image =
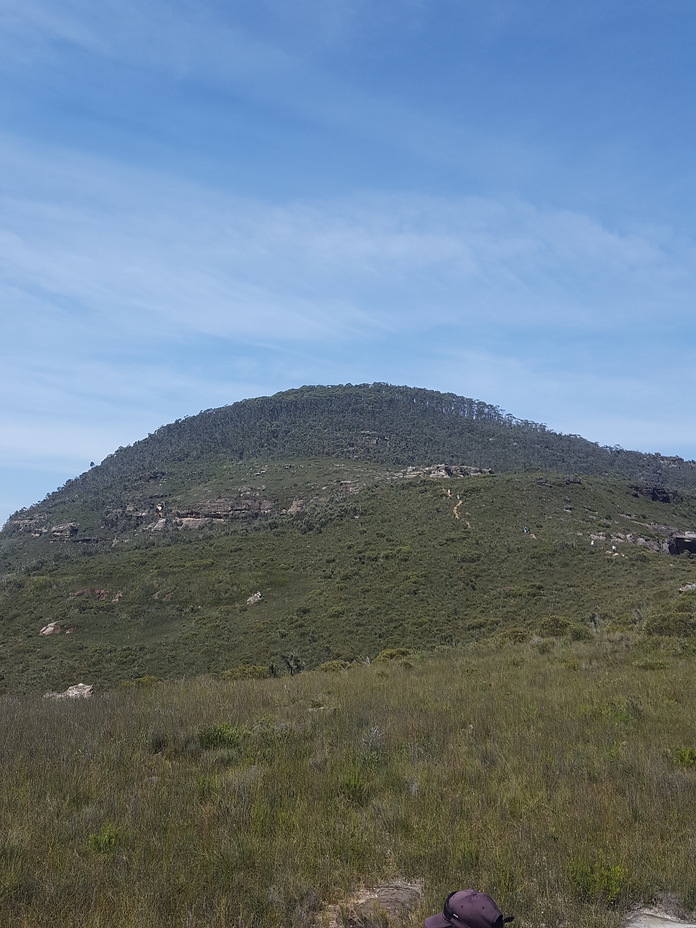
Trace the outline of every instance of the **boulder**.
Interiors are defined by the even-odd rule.
[[[53,692],[48,692],[44,694],[44,698],[59,699],[63,699],[88,698],[92,696],[93,689],[93,685],[91,685],[80,683],[70,687],[61,693]]]
[[[55,621],[53,621],[42,627],[38,634],[41,636],[46,636],[54,634],[59,634],[61,631],[61,627],[59,623]]]
[[[67,539],[78,533],[78,527],[77,523],[71,522],[53,526],[51,529],[51,534],[55,537]]]

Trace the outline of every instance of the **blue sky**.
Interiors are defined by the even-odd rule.
[[[302,384],[384,381],[456,392],[605,444],[696,457],[696,418],[691,386],[696,340],[696,128],[693,0],[343,0],[62,0],[0,0],[0,522],[116,449],[185,414]]]

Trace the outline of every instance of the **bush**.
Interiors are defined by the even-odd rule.
[[[632,666],[640,669],[653,670],[665,669],[669,667],[669,661],[662,658],[654,657],[646,657],[633,661]]]
[[[570,869],[570,877],[580,898],[587,901],[596,902],[602,902],[612,906],[616,904],[622,896],[626,895],[629,888],[628,871],[622,866],[608,862],[603,851],[598,851],[593,861],[586,858],[578,858],[571,862]]]
[[[672,759],[677,765],[684,766],[696,766],[696,748],[673,747],[671,753]]]
[[[561,637],[569,633],[571,625],[570,620],[565,617],[559,616],[549,616],[541,621],[538,626],[538,634],[542,637],[548,638],[553,637]]]
[[[373,663],[381,663],[404,659],[412,653],[412,649],[400,647],[402,648],[390,648],[382,650],[374,659]]]
[[[354,767],[344,774],[340,781],[339,787],[339,791],[347,801],[359,804],[363,803],[367,800],[369,790],[360,765],[356,764]]]
[[[94,851],[102,854],[109,853],[115,850],[121,841],[122,835],[121,831],[117,828],[105,823],[97,834],[90,834],[88,840],[89,847]]]
[[[349,666],[349,662],[342,660],[332,660],[321,663],[317,669],[323,672],[338,672],[344,670]]]
[[[506,629],[500,634],[502,639],[511,643],[518,644],[523,643],[529,639],[530,635],[528,630],[519,626],[513,626]]]
[[[198,739],[200,746],[203,750],[207,750],[219,748],[238,747],[249,737],[251,733],[249,729],[242,726],[234,726],[227,723],[215,723],[200,729],[198,733]]]

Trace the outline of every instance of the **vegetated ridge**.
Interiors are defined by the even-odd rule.
[[[426,390],[377,384],[335,387],[306,387],[209,411],[165,426],[11,518],[0,536],[0,685],[7,690],[62,687],[82,678],[109,684],[148,675],[177,676],[254,668],[273,673],[292,672],[326,662],[371,658],[385,649],[447,647],[480,637],[591,636],[600,628],[626,628],[634,634],[690,636],[695,629],[691,533],[696,525],[696,464],[679,459],[604,448],[576,436],[559,435],[536,423],[518,420],[485,403]]]

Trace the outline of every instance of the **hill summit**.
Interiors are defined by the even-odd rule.
[[[58,505],[66,496],[117,500],[126,485],[157,479],[156,475],[167,468],[184,469],[193,463],[202,472],[221,455],[234,460],[330,457],[393,465],[424,465],[436,462],[462,463],[503,473],[542,471],[619,476],[682,487],[696,487],[696,462],[677,457],[643,453],[603,446],[580,437],[554,432],[541,423],[515,417],[488,403],[448,393],[383,383],[355,385],[305,386],[268,396],[249,399],[174,421],[130,446],[120,448],[98,465],[49,496],[42,507]]]

